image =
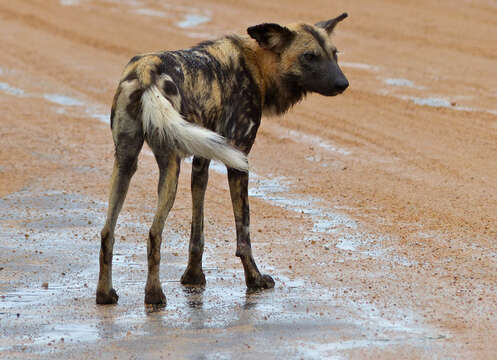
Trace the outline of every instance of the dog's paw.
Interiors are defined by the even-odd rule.
[[[247,288],[250,290],[269,289],[274,288],[275,284],[275,283],[271,276],[264,274],[249,281],[247,281]]]
[[[181,278],[181,284],[189,286],[203,286],[207,283],[206,282],[205,276],[202,270],[203,269],[197,269],[193,270],[189,268],[187,268]]]
[[[100,305],[116,304],[118,301],[119,296],[118,296],[116,292],[112,287],[108,293],[99,291],[97,291],[96,298],[96,303]]]
[[[161,288],[151,288],[153,289],[146,290],[145,293],[145,304],[148,305],[153,305],[162,306],[160,307],[166,306],[166,298]]]

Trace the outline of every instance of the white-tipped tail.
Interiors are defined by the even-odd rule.
[[[229,167],[244,171],[248,171],[248,161],[246,155],[226,142],[224,137],[212,131],[188,122],[176,111],[170,101],[164,96],[156,85],[152,85],[143,93],[142,100],[142,117],[144,133],[149,136],[157,131],[160,141],[166,142],[171,146],[175,147],[188,154],[195,155],[208,159],[214,159],[222,162]]]

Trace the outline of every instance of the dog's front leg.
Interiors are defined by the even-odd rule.
[[[274,287],[274,280],[268,275],[262,275],[258,269],[252,254],[249,229],[250,217],[248,195],[248,173],[241,172],[233,169],[228,169],[228,177],[230,190],[236,226],[237,242],[236,256],[240,258],[244,268],[246,284],[248,289],[266,289]]]

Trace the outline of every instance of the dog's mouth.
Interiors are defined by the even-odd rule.
[[[320,92],[321,95],[328,96],[336,96],[341,94],[347,89],[332,89],[332,90],[325,92]]]
[[[344,89],[338,89],[334,90],[331,96],[334,96],[339,95],[345,92],[346,88]]]

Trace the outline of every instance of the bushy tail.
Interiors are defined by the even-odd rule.
[[[188,122],[176,111],[169,100],[163,96],[157,85],[152,85],[143,93],[142,100],[142,117],[144,132],[146,134],[151,134],[157,130],[161,141],[167,142],[170,146],[175,147],[188,154],[194,155],[208,159],[214,159],[222,162],[229,167],[242,171],[248,171],[248,161],[246,155],[226,142],[224,137],[212,131]]]

